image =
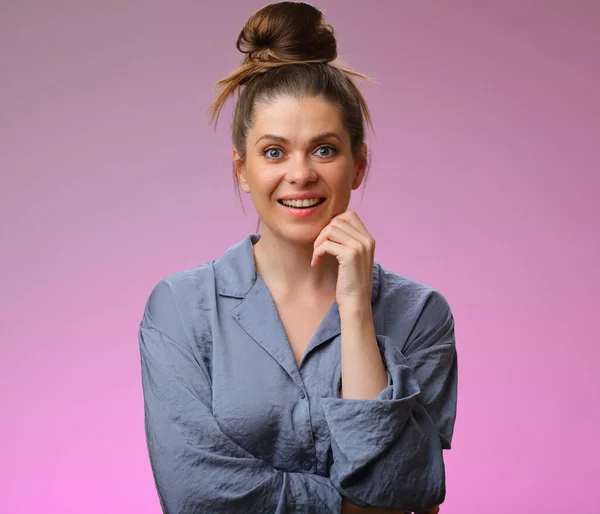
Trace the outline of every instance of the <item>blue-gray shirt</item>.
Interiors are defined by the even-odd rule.
[[[419,511],[442,503],[445,497],[445,472],[442,450],[450,448],[456,413],[457,391],[457,357],[455,348],[453,315],[445,298],[434,289],[387,270],[377,263],[373,267],[372,307],[377,340],[388,375],[388,385],[375,400],[352,400],[340,398],[340,317],[335,301],[311,340],[298,366],[269,291],[256,270],[252,246],[261,236],[251,233],[216,260],[170,275],[156,284],[149,297],[139,329],[146,435],[152,471],[164,513],[339,513],[343,496],[358,505]]]

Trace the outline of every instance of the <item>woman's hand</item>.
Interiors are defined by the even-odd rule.
[[[348,211],[334,217],[331,221],[320,233],[314,243],[314,251],[311,266],[317,266],[324,254],[330,254],[337,258],[339,265],[336,294],[336,300],[341,311],[345,306],[354,307],[370,306],[371,299],[375,241],[358,216],[354,211]],[[409,510],[391,509],[365,507],[360,507],[344,499],[342,503],[341,514],[411,514]],[[415,514],[439,514],[439,505],[431,509]]]
[[[354,211],[348,211],[334,217],[331,221],[320,233],[314,243],[314,251],[311,266],[317,266],[324,254],[330,254],[337,258],[339,265],[336,294],[336,300],[340,308],[345,305],[358,306],[366,305],[370,306],[371,298],[373,265],[374,259],[375,241],[358,216]]]

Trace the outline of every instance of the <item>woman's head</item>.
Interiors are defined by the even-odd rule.
[[[338,65],[329,64],[337,58],[337,47],[332,27],[325,23],[321,11],[308,4],[300,2],[281,2],[263,7],[250,17],[238,37],[237,48],[246,55],[240,68],[217,84],[223,89],[211,109],[215,122],[227,97],[239,88],[239,95],[235,109],[232,131],[235,179],[243,191],[249,192],[265,226],[285,237],[312,241],[332,217],[346,210],[352,189],[357,189],[365,176],[367,161],[364,140],[366,122],[370,123],[369,112],[363,97],[349,76],[367,77]],[[302,193],[313,193],[325,198],[323,205],[317,208],[314,215],[294,216],[280,203],[281,197]],[[326,133],[330,134],[324,139],[314,139]]]

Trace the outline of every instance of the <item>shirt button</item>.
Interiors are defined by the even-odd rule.
[[[312,465],[310,461],[306,461],[304,464],[304,469],[308,471],[309,470],[312,468]]]
[[[301,391],[300,394],[300,398],[303,399],[307,396],[306,395],[304,391]]]

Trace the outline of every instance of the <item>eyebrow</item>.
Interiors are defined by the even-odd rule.
[[[334,138],[343,144],[342,140],[336,133],[332,132],[326,132],[318,135],[312,138],[310,142],[312,144],[318,143],[329,138]],[[256,141],[255,146],[263,139],[268,139],[273,140],[279,142],[283,144],[288,144],[289,142],[286,138],[272,134],[265,134]]]

